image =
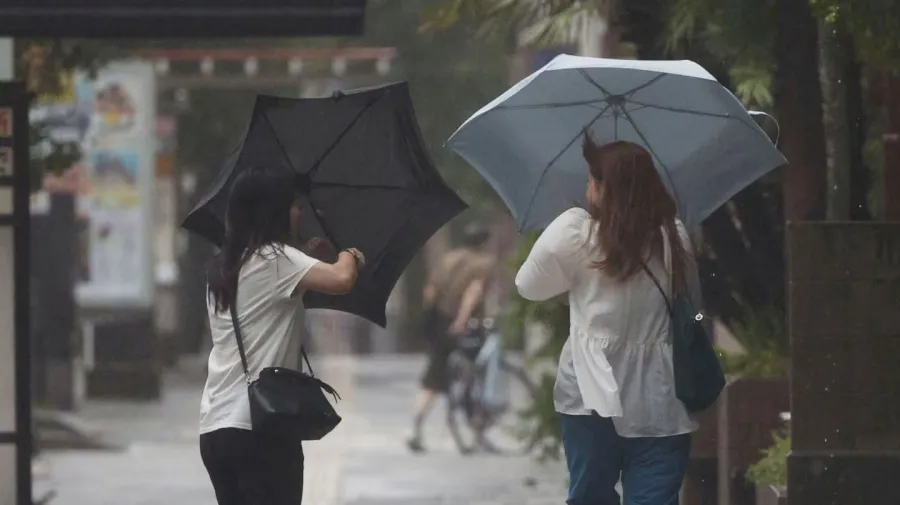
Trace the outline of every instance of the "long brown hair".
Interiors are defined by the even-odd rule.
[[[651,156],[642,146],[627,141],[616,141],[599,147],[586,132],[583,147],[583,155],[590,168],[591,184],[601,184],[603,189],[602,197],[588,204],[588,210],[592,218],[603,258],[594,263],[594,267],[623,282],[643,269],[643,263],[650,258],[664,258],[664,237],[668,237],[672,259],[673,290],[677,294],[686,293],[685,250],[676,226],[676,204],[665,188]]]

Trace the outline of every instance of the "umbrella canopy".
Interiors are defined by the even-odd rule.
[[[220,245],[224,237],[224,219],[231,184],[240,172],[253,165],[281,167],[294,172],[297,189],[303,197],[304,208],[301,214],[301,235],[306,238],[319,236],[329,239],[336,249],[356,247],[366,255],[367,265],[359,274],[354,290],[346,296],[332,296],[309,292],[305,297],[306,307],[332,309],[356,314],[382,326],[386,325],[385,304],[398,278],[415,254],[437,230],[467,206],[448,188],[435,168],[424,146],[416,120],[407,84],[399,83],[385,86],[336,94],[329,98],[299,99],[258,96],[247,131],[240,144],[231,154],[209,190],[185,219],[182,226]]]
[[[738,99],[697,63],[689,61],[650,61],[618,60],[560,55],[474,114],[452,136],[447,145],[466,159],[495,189],[511,211],[520,231],[540,230],[571,205],[583,204],[589,169],[581,154],[581,137],[586,130],[599,145],[624,139],[644,146],[653,157],[665,185],[676,200],[680,216],[688,226],[696,225],[748,184],[786,162],[760,127],[755,123]]]

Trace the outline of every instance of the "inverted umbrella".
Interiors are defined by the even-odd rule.
[[[755,123],[739,100],[698,64],[690,61],[650,61],[618,60],[560,55],[475,113],[450,138],[447,145],[467,160],[494,187],[513,215],[520,231],[540,230],[572,204],[583,204],[589,169],[581,154],[581,138],[586,131],[601,145],[618,139],[643,145],[651,154],[666,186],[677,202],[680,216],[688,226],[695,226],[747,185],[787,162],[760,127]]]
[[[382,326],[386,324],[385,303],[401,273],[430,236],[467,206],[444,183],[427,153],[416,121],[407,83],[398,83],[380,87],[339,93],[327,98],[301,99],[258,96],[244,140],[230,156],[209,190],[185,219],[182,226],[220,245],[224,236],[224,218],[231,184],[240,172],[254,165],[281,167],[294,173],[296,187],[306,207],[301,213],[301,236],[327,238],[338,250],[355,246],[366,255],[367,265],[359,274],[355,288],[347,295],[333,296],[310,292],[305,295],[305,307],[338,310],[358,315]]]

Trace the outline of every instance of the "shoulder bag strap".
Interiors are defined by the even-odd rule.
[[[230,309],[230,313],[235,335],[236,341],[238,348],[244,373],[248,384],[252,382],[245,350],[243,344],[243,339],[237,314],[236,304],[237,300],[237,290],[235,290],[235,297]],[[301,354],[309,371],[311,376],[315,376],[307,354],[303,345],[301,345]]]
[[[242,333],[238,319],[236,306],[237,298],[237,293],[235,289],[235,297],[231,304],[230,309],[231,320],[233,324],[236,341],[239,352],[244,373],[248,384],[252,382],[250,374],[246,355],[242,340]]]
[[[315,375],[311,365],[307,354],[305,348],[305,346],[301,345],[301,347],[300,351],[304,361],[306,364],[308,371],[309,369],[310,376],[315,377]]]
[[[248,363],[244,347],[242,334],[238,320],[235,304],[234,302],[230,309],[231,317],[234,328],[236,340],[241,360],[242,365],[248,384],[252,382],[249,370]],[[301,346],[301,354],[309,371],[311,376],[315,376],[304,346]]]
[[[642,260],[641,265],[643,269],[653,281],[664,300],[670,317],[674,319],[674,308],[670,299],[666,294],[661,284],[655,275],[654,275],[646,262]],[[666,263],[671,263],[671,246],[669,242],[670,238],[664,226],[662,228],[662,233],[664,242],[663,246],[664,252],[663,256],[664,258],[663,262],[665,267],[670,268]]]
[[[660,283],[655,275],[654,275],[645,262],[641,261],[641,265],[644,270],[649,276],[656,286],[663,298],[670,316],[674,318],[674,310],[671,302],[669,298],[666,294]]]

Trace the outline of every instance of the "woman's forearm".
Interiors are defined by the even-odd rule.
[[[353,288],[357,278],[357,261],[351,253],[344,251],[339,254],[336,262],[332,264],[322,262],[315,265],[299,282],[297,289],[314,291],[328,294],[339,295],[349,293]]]

